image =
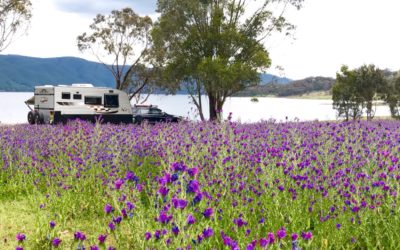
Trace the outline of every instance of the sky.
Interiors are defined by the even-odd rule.
[[[374,64],[381,69],[400,70],[400,33],[398,32],[400,23],[400,0],[305,0],[303,8],[299,10],[289,9],[286,13],[286,17],[297,27],[293,37],[286,37],[282,35],[274,35],[265,40],[265,45],[269,52],[273,64],[267,73],[283,76],[293,79],[300,79],[311,76],[323,76],[334,77],[342,65],[347,65],[351,68],[355,68],[365,64]],[[44,58],[49,57],[73,56],[95,61],[96,60],[91,54],[79,52],[76,45],[76,37],[84,32],[89,31],[89,26],[97,13],[107,14],[113,9],[118,9],[129,6],[142,15],[150,15],[154,20],[157,16],[155,11],[156,5],[156,0],[32,0],[33,8],[33,16],[27,34],[18,36],[14,42],[0,54],[14,54]],[[279,71],[277,66],[284,69]]]

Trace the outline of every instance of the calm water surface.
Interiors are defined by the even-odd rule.
[[[270,98],[268,97],[258,98],[259,102],[251,102],[249,97],[232,97],[227,100],[224,106],[223,115],[225,119],[232,111],[233,120],[244,122],[256,122],[262,120],[274,119],[278,121],[284,121],[286,117],[290,120],[298,119],[302,121],[311,120],[332,120],[336,119],[336,111],[332,109],[332,100],[308,100],[300,99]],[[29,110],[23,102],[31,97],[33,93],[0,92],[0,122],[4,124],[23,123],[27,123],[27,114]],[[156,105],[164,111],[171,114],[183,116],[193,120],[198,118],[195,107],[190,101],[189,97],[185,95],[152,95],[146,103]],[[376,116],[385,116],[390,115],[388,107],[384,106],[378,106],[376,112]],[[205,105],[205,116],[208,117],[208,105]],[[205,96],[202,103],[207,104],[207,99]]]

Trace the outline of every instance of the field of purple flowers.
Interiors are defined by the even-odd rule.
[[[274,249],[352,249],[397,248],[400,244],[400,210],[398,197],[400,177],[400,123],[395,121],[360,122],[343,123],[333,122],[282,123],[264,122],[252,124],[222,123],[189,123],[134,126],[101,125],[76,122],[58,126],[38,126],[20,125],[0,127],[0,204],[5,212],[0,214],[0,248],[17,249]],[[6,215],[12,210],[19,211],[14,218],[7,218],[11,225],[6,224]],[[3,207],[13,203],[13,209]]]

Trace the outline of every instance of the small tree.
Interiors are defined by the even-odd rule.
[[[130,8],[125,8],[121,10],[114,10],[107,16],[99,14],[94,18],[94,22],[90,26],[91,34],[84,33],[77,38],[79,51],[89,51],[96,56],[98,60],[108,68],[115,78],[115,85],[117,89],[124,90],[130,93],[130,99],[136,97],[136,101],[139,101],[137,97],[144,91],[153,80],[155,72],[147,67],[149,60],[148,56],[150,44],[150,32],[152,25],[152,20],[149,16],[142,17],[138,15]],[[106,60],[111,58],[113,61],[111,65],[107,64]]]
[[[0,3],[0,52],[7,48],[12,42],[14,37],[18,31],[22,28],[27,25],[31,17],[31,8],[32,6],[30,0],[1,0]]]
[[[350,118],[354,120],[360,118],[362,114],[362,103],[361,98],[357,95],[356,86],[356,80],[357,76],[355,71],[350,71],[347,66],[342,66],[341,72],[336,74],[336,82],[333,87],[332,90],[333,108],[337,110],[338,114],[338,117],[344,117],[347,122]]]
[[[343,116],[347,121],[350,117],[354,119],[361,117],[364,109],[366,109],[367,119],[371,121],[375,114],[375,110],[373,110],[373,101],[379,98],[383,98],[387,88],[387,84],[382,70],[378,69],[373,65],[364,65],[357,69],[349,70],[347,66],[342,66],[341,73],[337,73],[337,80],[332,90],[333,108],[338,111],[338,117]]]
[[[388,83],[386,91],[386,96],[385,101],[389,106],[391,114],[392,117],[396,119],[400,119],[400,73],[397,73],[397,75],[389,77]]]
[[[363,107],[365,107],[368,120],[372,120],[375,114],[375,110],[373,110],[373,101],[375,101],[381,97],[384,94],[387,83],[384,77],[383,71],[377,68],[373,65],[364,65],[359,68],[355,70],[356,74],[356,78],[355,82],[356,88],[356,94],[360,97],[363,102]]]

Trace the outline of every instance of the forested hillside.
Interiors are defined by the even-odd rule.
[[[97,86],[105,86],[114,87],[114,79],[112,74],[103,64],[74,57],[44,58],[38,58],[13,55],[0,55],[0,91],[33,91],[34,86],[48,84],[52,84],[91,83]],[[292,81],[288,79],[269,74],[261,74],[261,85],[269,83],[280,84],[285,84]],[[180,94],[185,94],[185,91],[179,91]]]
[[[296,80],[291,82],[287,84],[282,84],[270,83],[265,85],[261,85],[249,88],[239,93],[238,96],[263,96],[272,95],[282,97],[305,94],[316,91],[331,91],[332,87],[335,82],[335,78],[325,77],[310,77],[300,80]]]

